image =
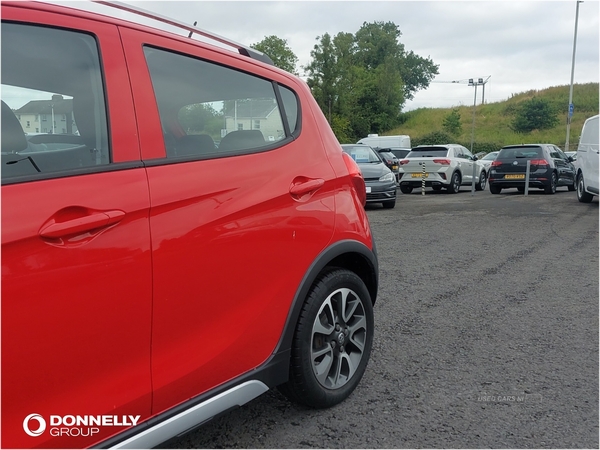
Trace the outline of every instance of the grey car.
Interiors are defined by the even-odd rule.
[[[381,203],[384,208],[394,208],[396,201],[396,178],[394,174],[386,165],[379,154],[369,146],[362,144],[342,144],[343,151],[349,154],[356,162],[361,170],[365,183],[367,192],[366,197],[367,203]]]

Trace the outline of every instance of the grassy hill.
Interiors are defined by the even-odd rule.
[[[490,151],[509,144],[532,143],[552,143],[564,149],[566,141],[566,123],[569,94],[569,85],[548,88],[543,90],[535,90],[513,95],[510,99],[500,102],[488,103],[476,106],[473,152]],[[459,112],[462,131],[459,135],[451,135],[454,143],[458,143],[470,149],[473,117],[473,106],[460,106],[452,108],[422,108],[402,114],[403,123],[398,127],[384,134],[389,135],[405,134],[411,136],[412,145],[427,144],[428,135],[434,132],[445,132],[443,125],[444,120],[455,108]],[[534,96],[551,104],[557,112],[559,124],[553,128],[544,130],[535,130],[529,133],[515,133],[510,127],[521,102],[532,99]],[[599,83],[588,83],[586,84],[575,84],[573,90],[573,102],[575,106],[570,129],[569,150],[576,150],[583,123],[589,117],[599,113]]]

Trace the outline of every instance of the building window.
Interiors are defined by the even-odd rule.
[[[243,123],[238,123],[237,125],[237,129],[239,130],[243,130]]]
[[[254,123],[254,129],[260,130],[260,120],[255,120]]]

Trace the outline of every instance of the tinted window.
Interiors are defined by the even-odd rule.
[[[406,157],[410,151],[411,150],[396,150],[392,149],[391,152],[399,159]]]
[[[289,89],[280,85],[280,91],[283,102],[284,107],[289,129],[292,134],[299,128],[299,123],[298,119],[299,115],[299,104],[297,98],[293,92]]]
[[[287,137],[272,82],[252,75],[198,59],[162,50],[146,47],[145,53],[159,110],[168,157],[197,156],[212,157],[254,151],[271,145]],[[297,124],[297,106],[288,94],[286,97],[291,115],[287,116],[289,123]]]
[[[409,158],[432,157],[443,157],[447,156],[448,151],[446,148],[436,147],[426,147],[422,148],[416,148],[412,149],[410,153],[405,157]]]
[[[540,146],[524,146],[522,147],[513,147],[505,148],[501,149],[496,159],[502,159],[525,158],[540,158],[544,157],[543,150]]]
[[[94,38],[85,34],[57,29],[8,23],[3,23],[1,31],[2,129],[2,182],[59,176],[61,172],[108,164],[110,160],[104,93],[97,46]]]

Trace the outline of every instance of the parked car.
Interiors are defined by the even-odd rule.
[[[398,160],[404,159],[408,154],[411,150],[411,148],[397,147],[387,147],[387,148],[382,149],[390,152],[396,156]]]
[[[397,183],[399,179],[398,174],[399,170],[399,161],[397,157],[392,153],[386,149],[374,149],[379,155],[388,168],[393,172]]]
[[[396,201],[396,181],[393,172],[387,167],[378,153],[374,151],[371,147],[363,144],[342,144],[342,148],[359,166],[364,178],[366,187],[366,199],[367,203],[381,203],[384,208],[394,208]]]
[[[599,116],[597,115],[587,119],[584,124],[581,135],[577,151],[578,155],[576,176],[577,196],[579,201],[585,203],[592,202],[593,196],[599,196],[599,181],[600,177],[599,168]]]
[[[457,144],[448,144],[446,145],[424,145],[413,148],[406,158],[400,161],[400,188],[403,193],[410,194],[414,188],[421,187],[423,177],[425,177],[425,186],[438,190],[446,188],[449,193],[457,193],[462,185],[472,185],[474,172],[476,181],[475,189],[480,191],[486,188],[487,174],[485,168],[471,153],[467,148]]]
[[[497,156],[499,152],[498,151],[494,151],[487,154],[483,157],[479,159],[479,162],[487,169],[485,170],[489,172],[489,168],[490,166]]]
[[[489,182],[491,194],[499,194],[504,188],[517,188],[520,192],[524,192],[526,184],[526,177],[527,163],[530,163],[529,176],[529,187],[543,189],[546,194],[554,194],[559,186],[567,186],[570,191],[575,190],[575,173],[571,158],[566,156],[557,146],[550,144],[525,144],[523,145],[512,145],[503,147],[490,167]]]
[[[2,363],[1,448],[60,448],[107,447],[152,448],[277,386],[289,399],[311,407],[329,407],[346,399],[359,384],[369,360],[374,330],[373,308],[378,290],[378,260],[365,208],[367,194],[360,168],[342,149],[305,82],[273,65],[264,54],[216,35],[118,3],[98,8],[119,8],[155,21],[165,20],[180,31],[176,34],[90,12],[45,3],[1,2],[2,263],[1,342]],[[23,129],[35,123],[39,127],[64,127],[65,133],[39,132],[35,144],[47,144],[47,150],[29,149]],[[62,110],[51,99],[58,94],[66,101]],[[202,33],[202,41],[187,36]]]
[[[568,152],[564,152],[566,156],[570,156],[573,160],[574,161],[578,160],[577,159],[577,151],[566,151]]]

